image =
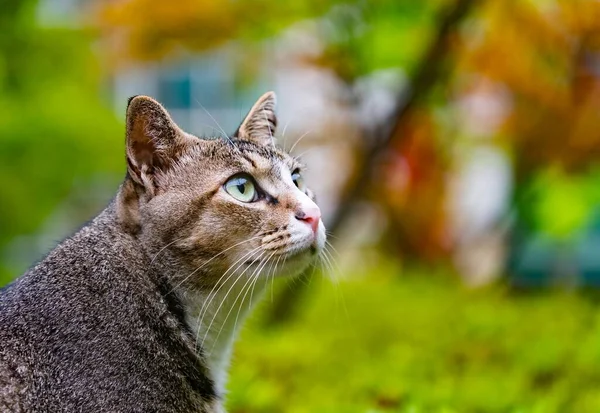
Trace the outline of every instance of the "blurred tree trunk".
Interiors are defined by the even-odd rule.
[[[462,22],[476,4],[481,4],[482,0],[458,0],[440,15],[438,30],[431,45],[414,71],[413,79],[408,88],[400,93],[397,99],[396,108],[389,120],[370,131],[364,131],[364,157],[362,162],[357,162],[360,168],[356,173],[353,181],[339,203],[338,208],[328,226],[328,231],[336,235],[351,215],[357,203],[364,198],[365,188],[371,188],[374,173],[391,144],[402,138],[401,130],[412,111],[429,93],[434,85],[438,83],[449,70],[443,70],[451,49],[452,37]],[[307,279],[308,275],[304,274],[301,281],[280,292],[275,300],[267,322],[271,324],[278,324],[292,317],[308,285]]]

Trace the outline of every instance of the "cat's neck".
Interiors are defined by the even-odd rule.
[[[214,383],[217,394],[224,395],[228,369],[234,342],[240,327],[251,310],[262,297],[267,283],[263,277],[240,277],[229,275],[223,283],[214,288],[198,290],[180,283],[175,289],[169,287],[165,294],[169,297],[174,291],[183,309],[182,320],[192,332],[192,340],[199,355],[204,359]],[[161,250],[151,254],[142,250],[132,237],[131,242],[127,242],[127,249],[135,252],[137,256],[146,258],[135,261],[133,269],[151,277],[154,281],[168,279],[179,280],[177,265],[171,265],[178,260],[171,259],[166,251]],[[113,203],[107,209],[94,220],[92,227],[102,226],[101,233],[106,233],[107,227],[121,234]]]
[[[184,307],[186,323],[193,333],[197,349],[205,359],[216,388],[218,394],[222,395],[224,392],[232,349],[236,336],[247,315],[260,299],[264,293],[267,282],[261,276],[252,282],[249,278],[233,279],[207,291],[185,292],[179,293]]]

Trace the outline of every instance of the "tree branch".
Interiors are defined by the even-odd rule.
[[[399,94],[395,111],[389,119],[370,133],[365,133],[366,152],[363,166],[338,205],[337,210],[328,226],[328,230],[336,235],[349,218],[354,207],[363,197],[366,191],[363,189],[370,186],[375,171],[382,156],[394,140],[401,137],[400,130],[411,112],[430,92],[433,87],[442,77],[442,67],[449,54],[452,34],[469,13],[475,4],[483,2],[475,0],[457,0],[451,7],[442,14],[434,40],[415,70],[413,79],[408,90],[404,90]],[[271,324],[277,324],[289,319],[292,315],[308,282],[299,282],[282,291],[275,302],[268,321]]]

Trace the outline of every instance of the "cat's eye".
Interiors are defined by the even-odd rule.
[[[301,175],[299,170],[295,170],[292,174],[292,179],[294,183],[301,191],[305,191],[306,189],[305,185],[304,180]]]
[[[258,198],[258,192],[256,188],[254,183],[250,177],[243,175],[239,175],[231,178],[225,183],[224,187],[227,193],[236,199],[242,202],[255,202]]]

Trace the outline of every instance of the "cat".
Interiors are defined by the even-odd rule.
[[[315,261],[323,249],[326,237],[318,206],[303,179],[303,166],[274,143],[276,94],[268,92],[257,101],[232,137],[199,138],[181,130],[161,105],[150,97],[136,96],[129,100],[126,118],[126,176],[115,198],[97,217],[59,245],[40,262],[0,292],[0,412],[222,412],[229,359],[237,328],[271,278],[297,275]]]

